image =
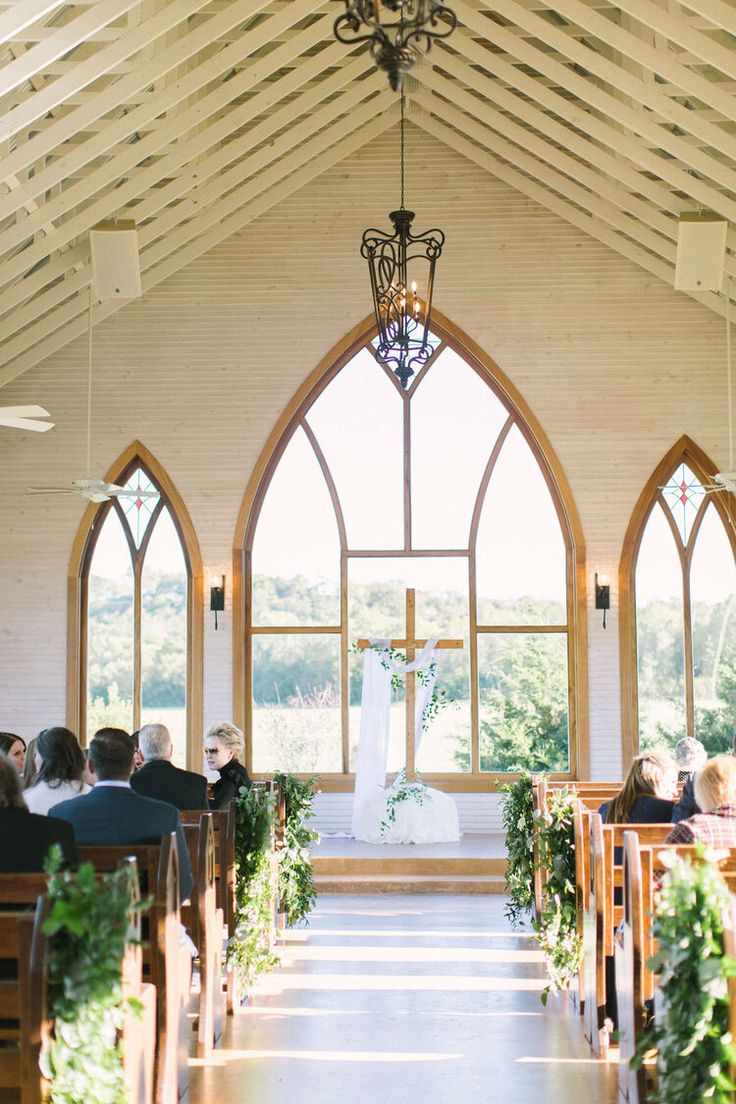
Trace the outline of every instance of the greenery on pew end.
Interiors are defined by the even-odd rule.
[[[98,875],[91,863],[83,863],[77,871],[61,870],[62,856],[59,846],[53,847],[47,862],[49,915],[42,929],[48,938],[49,1015],[53,1024],[53,1034],[45,1043],[41,1059],[42,1074],[50,1081],[50,1104],[126,1104],[121,1031],[127,1010],[141,1010],[140,1002],[122,995],[122,964],[126,946],[131,942],[130,913],[145,908],[147,904],[135,900],[129,869]]]
[[[234,971],[242,988],[250,993],[258,976],[278,963],[272,947],[273,913],[273,896],[271,858],[272,829],[275,816],[275,801],[273,796],[260,790],[242,788],[236,799],[235,867],[236,871],[235,905],[236,909],[235,931],[227,946],[227,964]]]
[[[306,921],[316,902],[317,894],[311,859],[311,844],[319,841],[319,833],[306,824],[313,815],[312,807],[315,791],[315,777],[301,780],[289,774],[276,773],[273,780],[281,785],[285,797],[286,819],[284,845],[279,854],[279,890],[282,907],[286,914],[287,924],[291,926],[302,920]]]
[[[565,789],[548,794],[547,811],[537,810],[535,814],[539,828],[538,835],[538,863],[546,869],[547,875],[541,914],[532,921],[539,944],[545,955],[549,984],[541,995],[542,1004],[546,1004],[549,993],[569,988],[579,971],[582,953],[582,943],[577,930],[574,835],[573,822],[575,795]]]
[[[698,846],[701,861],[691,862],[688,858],[661,852],[660,863],[669,868],[664,876],[653,924],[653,934],[660,950],[647,962],[650,969],[659,975],[663,1010],[631,1066],[640,1065],[645,1053],[655,1045],[659,1053],[659,1090],[655,1099],[665,1104],[699,1104],[704,1100],[716,1104],[731,1104],[734,1086],[730,1077],[730,1065],[736,1061],[736,1051],[729,1030],[728,978],[736,976],[736,962],[723,954],[723,919],[729,908],[729,891],[715,864],[720,853]]]
[[[508,900],[504,910],[513,927],[523,925],[525,916],[532,910],[534,897],[533,834],[533,801],[531,776],[525,773],[519,779],[500,788],[502,795],[502,821],[504,826],[507,855],[507,866],[505,878]]]

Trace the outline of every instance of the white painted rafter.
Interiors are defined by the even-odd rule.
[[[21,0],[0,14],[0,43],[4,43],[22,35],[29,27],[50,15],[63,4],[64,0]]]
[[[320,136],[307,142],[299,152],[292,155],[292,160],[301,159],[301,164],[290,164],[288,172],[280,182],[268,181],[261,193],[250,200],[243,195],[242,206],[220,219],[210,217],[200,236],[194,235],[171,255],[142,257],[142,284],[144,293],[243,228],[266,211],[395,124],[395,97],[385,91],[378,101],[371,101],[370,110],[354,117],[356,125],[325,150],[320,149],[325,142]],[[86,331],[86,294],[79,295],[79,312],[76,318],[61,328],[52,328],[37,346],[0,370],[0,387],[11,381]],[[110,300],[93,307],[93,323],[97,324],[125,306],[125,302]]]

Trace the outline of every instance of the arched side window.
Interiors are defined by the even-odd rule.
[[[70,572],[70,643],[73,631],[75,671],[70,672],[69,721],[86,740],[100,727],[111,724],[132,731],[151,721],[165,722],[173,737],[175,762],[182,766],[201,761],[201,687],[202,569],[197,543],[187,514],[168,477],[147,450],[137,442],[108,474],[107,479],[125,487],[129,493],[88,509],[75,543]],[[140,497],[143,490],[154,497]]]
[[[734,498],[727,491],[707,492],[713,481],[714,465],[691,440],[683,437],[661,462],[636,506],[625,542],[621,569],[622,591],[622,709],[625,753],[673,745],[684,735],[699,737],[711,754],[731,750],[736,723],[736,588]]]
[[[462,637],[463,650],[442,652],[437,685],[454,699],[454,707],[442,711],[425,732],[416,766],[436,782],[450,785],[529,768],[573,775],[579,764],[578,735],[581,709],[577,686],[581,639],[576,585],[583,547],[565,483],[539,428],[494,364],[446,327],[438,324],[433,355],[406,392],[374,359],[367,327],[309,380],[268,442],[244,501],[237,537],[244,552],[235,560],[235,715],[246,724],[250,768],[257,774],[277,769],[331,776],[336,785],[354,770],[359,730],[362,659],[353,642],[362,637],[404,637],[404,588],[415,589],[417,637]],[[404,763],[404,712],[400,697],[392,711],[389,770]]]

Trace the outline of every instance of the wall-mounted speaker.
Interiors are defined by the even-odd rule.
[[[674,289],[685,291],[720,291],[723,285],[727,227],[727,221],[714,213],[682,213],[679,220]]]
[[[142,295],[139,260],[137,230],[134,221],[120,221],[116,223],[101,223],[90,230],[90,243],[95,296],[99,300],[122,299],[138,297]]]

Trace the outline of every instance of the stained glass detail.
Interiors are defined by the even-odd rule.
[[[118,500],[125,516],[136,548],[140,548],[151,518],[159,501],[159,497],[141,498],[141,492],[159,491],[143,470],[139,466],[123,485],[129,494],[119,496]]]
[[[682,463],[677,468],[667,483],[662,489],[663,496],[669,508],[681,538],[683,545],[687,545],[697,515],[705,494],[705,490],[697,478],[686,464]]]

